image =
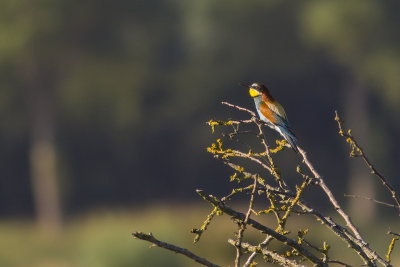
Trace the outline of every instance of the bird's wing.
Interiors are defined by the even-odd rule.
[[[277,102],[268,102],[270,103],[266,103],[271,110],[282,118],[287,121],[287,117],[285,111],[282,106]]]
[[[294,133],[291,129],[291,127],[287,119],[286,114],[283,108],[280,104],[276,102],[274,103],[270,103],[262,101],[259,106],[260,112],[272,123],[276,126],[276,130],[283,136],[294,150],[299,153],[296,142],[298,141]]]
[[[270,103],[262,101],[259,106],[261,112],[268,120],[274,124],[282,126],[290,129],[290,125],[287,119],[286,114],[283,108],[280,104],[276,102],[274,103]]]

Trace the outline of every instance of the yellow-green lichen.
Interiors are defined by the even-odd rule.
[[[211,120],[206,123],[211,126],[212,132],[213,134],[215,130],[215,126],[220,125],[229,126],[227,125],[232,125],[233,123],[232,121],[228,121],[214,120],[211,119]]]

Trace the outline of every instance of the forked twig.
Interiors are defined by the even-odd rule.
[[[242,248],[250,252],[261,254],[261,255],[272,258],[275,261],[284,266],[301,267],[305,267],[305,265],[300,264],[295,261],[296,260],[291,260],[275,252],[262,248],[248,244],[250,243],[244,243],[240,244]],[[233,245],[236,246],[236,241],[232,239],[228,239],[228,242]]]
[[[248,258],[246,262],[243,266],[244,267],[248,267],[252,264],[254,259],[257,254],[257,250],[256,250],[252,252],[252,253]],[[261,249],[261,250],[265,248],[273,238],[271,237],[273,236],[267,236],[265,240],[259,244],[257,248]]]

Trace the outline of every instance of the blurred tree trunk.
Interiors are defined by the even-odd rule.
[[[61,231],[62,221],[59,192],[57,182],[56,159],[56,152],[54,134],[54,114],[55,110],[53,90],[51,89],[51,80],[48,74],[38,70],[36,66],[34,65],[27,68],[23,71],[25,82],[24,87],[28,108],[30,115],[30,169],[36,215],[38,226],[45,232],[51,234]]]
[[[347,93],[345,91],[345,111],[346,125],[350,128],[362,147],[368,148],[368,121],[367,98],[366,88],[358,79],[353,76],[349,80]],[[375,194],[374,184],[364,164],[361,160],[354,159],[350,159],[348,164],[349,190],[348,194],[352,194],[362,196],[366,196],[374,198]],[[375,212],[376,212],[374,203],[360,198],[350,198],[350,213],[356,218],[363,221],[367,221],[375,216]]]

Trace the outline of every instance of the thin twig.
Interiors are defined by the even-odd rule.
[[[337,260],[329,260],[327,262],[329,263],[333,263],[342,265],[346,267],[353,267],[353,266],[342,262]]]
[[[277,231],[279,232],[283,231],[287,220],[292,211],[294,207],[299,201],[301,195],[306,187],[308,183],[308,181],[306,180],[304,180],[301,186],[301,187],[298,188],[296,196],[291,202],[285,213],[279,222],[279,226]]]
[[[388,263],[389,261],[390,263],[390,256],[394,248],[395,244],[395,242],[399,240],[400,234],[398,233],[393,232],[390,230],[386,233],[389,235],[393,235],[396,237],[392,238],[390,245],[389,243],[389,246],[388,251],[386,255]]]
[[[235,267],[239,267],[240,265],[241,249],[241,245],[243,237],[244,232],[252,211],[253,209],[254,199],[255,191],[256,193],[257,183],[258,177],[254,177],[253,189],[252,190],[250,199],[249,203],[249,207],[245,218],[241,223],[240,221],[240,228],[238,232],[238,236],[237,240],[236,245],[237,252],[235,262]]]
[[[283,189],[277,187],[273,187],[267,184],[266,184],[262,186],[257,186],[256,190],[259,191],[267,193],[268,192],[283,196],[293,198],[297,196],[289,191],[287,192],[286,192],[282,190]],[[253,184],[250,184],[249,186],[242,188],[233,189],[231,193],[220,199],[222,200],[223,202],[230,199],[235,195],[242,192],[251,192],[253,188]],[[252,178],[256,175],[245,172],[243,172],[244,175]]]
[[[347,133],[343,130],[342,125],[343,121],[340,118],[337,111],[335,109],[335,120],[337,121],[340,135],[346,138],[346,141],[349,142],[353,149],[357,151],[359,156],[361,156],[367,166],[371,171],[371,173],[376,175],[382,183],[391,193],[393,198],[397,204],[397,208],[398,208],[400,212],[400,203],[399,192],[396,191],[394,187],[388,181],[374,166],[369,160],[365,154],[364,150],[360,147],[355,139],[351,134],[351,130],[348,130]]]
[[[398,209],[397,208],[399,207],[396,205],[392,204],[377,200],[369,197],[357,195],[352,195],[344,194],[345,197],[358,198],[360,198],[374,202],[378,204],[379,204],[390,207]]]
[[[270,167],[265,164],[259,159],[248,154],[249,153],[244,153],[240,151],[236,150],[232,150],[232,152],[227,154],[225,154],[229,157],[234,157],[247,158],[259,164],[264,168],[268,170],[268,171],[272,173],[273,171]]]
[[[269,146],[266,140],[266,138],[262,128],[263,123],[262,123],[258,120],[254,118],[253,118],[255,123],[257,126],[259,130],[260,135],[262,135],[263,136],[262,141],[262,143],[265,149],[265,153],[272,169],[272,170],[271,174],[274,175],[277,181],[282,189],[286,190],[288,187],[286,183],[282,178],[280,174],[277,170],[278,170],[277,167],[276,167],[271,155]]]
[[[224,202],[231,199],[234,196],[239,193],[244,192],[252,191],[253,189],[253,184],[251,184],[248,186],[243,188],[233,189],[231,193],[222,198],[221,199],[222,202]]]
[[[244,242],[241,245],[242,248],[250,252],[257,253],[264,255],[264,256],[272,258],[273,260],[277,262],[281,265],[286,266],[301,267],[305,267],[305,265],[300,264],[295,261],[296,260],[291,260],[275,252],[260,248],[258,246],[254,246]],[[228,239],[228,242],[233,245],[236,246],[236,241],[232,239]]]
[[[304,238],[302,238],[302,242],[303,242],[309,246],[309,247],[314,249],[315,250],[319,252],[321,252],[321,249],[317,247],[310,242],[308,241]]]
[[[393,237],[389,245],[387,254],[386,255],[387,261],[390,262],[391,260],[391,254],[393,251],[396,241],[400,240],[399,239],[398,237],[394,237],[394,239]]]
[[[174,245],[161,241],[155,238],[151,233],[149,234],[145,234],[141,232],[135,232],[131,234],[135,237],[135,238],[147,241],[151,243],[156,246],[173,251],[174,252],[184,255],[205,266],[214,267],[220,267],[220,266],[210,262],[209,261],[194,254],[188,250],[183,248],[178,247]]]
[[[396,233],[391,231],[390,229],[387,233],[388,234],[400,237],[400,233]]]
[[[208,215],[202,226],[201,225],[200,229],[193,228],[191,231],[191,233],[195,233],[196,235],[193,242],[196,243],[199,241],[202,235],[207,229],[207,228],[211,222],[214,217],[214,216],[218,214],[218,209],[216,208],[214,208],[212,212]]]

